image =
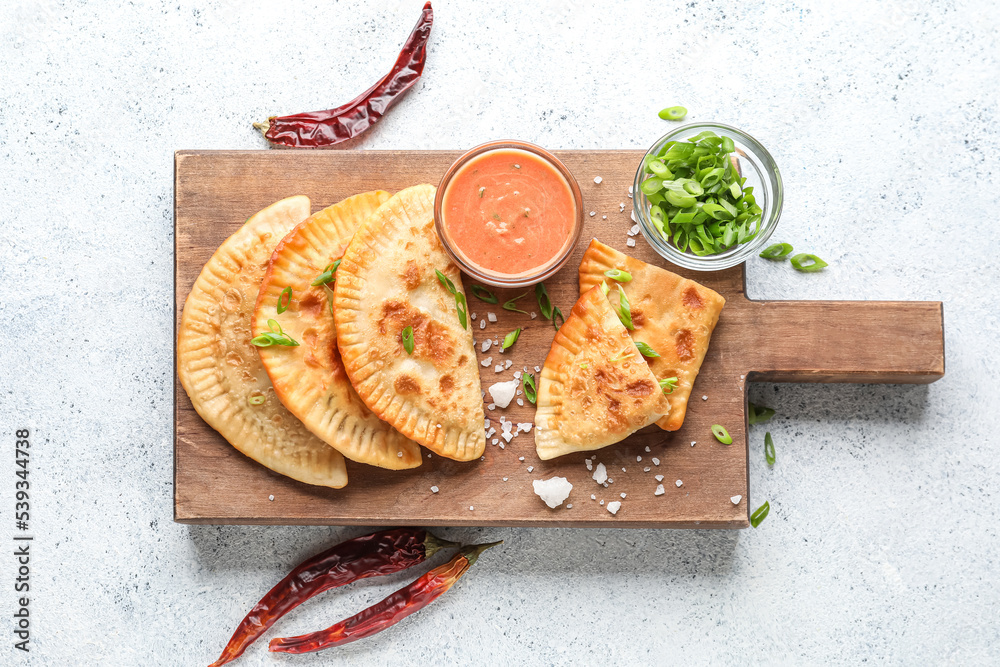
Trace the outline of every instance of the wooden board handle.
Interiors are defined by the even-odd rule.
[[[811,301],[750,301],[750,307],[742,310],[740,327],[746,342],[749,380],[789,382],[928,383],[941,378],[945,371],[943,324],[943,306],[941,302]]]

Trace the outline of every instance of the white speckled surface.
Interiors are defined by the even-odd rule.
[[[998,502],[998,247],[1000,13],[989,0],[850,2],[631,3],[615,11],[578,2],[462,3],[439,1],[425,78],[357,148],[464,148],[487,139],[515,136],[552,148],[645,147],[669,127],[655,115],[663,105],[685,104],[692,120],[716,120],[742,127],[770,148],[786,180],[786,209],[776,237],[831,261],[825,274],[805,275],[755,259],[748,267],[750,293],[761,298],[933,299],[945,301],[947,377],[930,387],[754,385],[750,400],[773,406],[777,465],[769,470],[762,454],[763,426],[752,429],[751,502],[771,501],[771,514],[760,528],[737,532],[586,530],[442,530],[451,539],[507,539],[443,600],[382,636],[314,657],[274,658],[257,645],[238,664],[859,664],[994,664],[1000,649]],[[353,97],[387,69],[419,11],[420,2],[70,2],[7,0],[0,9],[0,274],[5,342],[0,348],[0,552],[8,554],[13,527],[13,430],[32,428],[33,642],[29,656],[12,648],[14,558],[0,557],[0,663],[15,665],[177,665],[210,663],[250,604],[298,560],[359,529],[182,526],[171,522],[172,320],[172,152],[180,148],[264,148],[251,123],[269,115],[333,106]],[[328,594],[278,625],[278,635],[320,628],[369,604],[407,578],[406,574]]]

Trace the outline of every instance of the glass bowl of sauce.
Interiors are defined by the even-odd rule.
[[[446,172],[437,190],[435,205],[435,225],[443,246],[462,271],[481,282],[498,287],[523,287],[543,281],[559,270],[571,255],[583,229],[583,203],[578,183],[562,162],[548,151],[530,143],[515,141],[494,141],[475,147],[461,156]]]

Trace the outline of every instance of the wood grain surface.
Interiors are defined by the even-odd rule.
[[[631,202],[626,193],[643,152],[626,150],[556,151],[579,181],[587,213],[585,233],[568,265],[546,284],[554,303],[567,314],[577,298],[577,266],[591,236],[630,255],[687,276],[721,293],[727,300],[692,396],[683,428],[672,434],[653,426],[595,454],[606,465],[613,482],[606,488],[593,482],[582,453],[544,462],[536,458],[532,433],[519,435],[503,449],[488,443],[484,460],[462,464],[434,456],[412,471],[388,471],[348,462],[349,485],[340,491],[309,486],[275,474],[239,453],[201,420],[175,378],[174,509],[178,522],[263,524],[692,527],[745,527],[755,503],[748,486],[746,388],[747,381],[927,383],[944,375],[943,311],[941,302],[768,302],[747,300],[743,266],[713,273],[692,272],[667,264],[637,235],[635,248],[627,247]],[[314,211],[358,192],[375,189],[394,191],[422,182],[436,184],[460,151],[181,151],[175,154],[175,290],[177,323],[187,295],[202,268],[216,248],[252,214],[279,199],[299,193],[311,197]],[[516,346],[503,355],[495,348],[478,356],[495,358],[489,368],[480,367],[483,388],[543,363],[555,332],[551,323],[480,302],[470,295],[469,307],[481,318],[494,311],[499,321],[482,332],[474,321],[476,340],[501,339],[510,329],[525,328]],[[551,511],[533,492],[531,481],[562,475],[575,485],[566,506]],[[486,411],[497,430],[501,414],[513,422],[533,422],[533,406]],[[721,445],[710,433],[711,424],[723,424],[733,437],[733,445]],[[614,517],[599,502],[622,501],[621,510]],[[513,359],[511,369],[495,374],[497,359]],[[663,475],[664,495],[654,496],[657,474]],[[497,290],[502,302],[521,292]],[[538,311],[529,289],[525,310]],[[734,495],[744,496],[737,506],[729,500]]]

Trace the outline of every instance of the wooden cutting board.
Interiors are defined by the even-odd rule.
[[[667,264],[640,236],[629,237],[631,202],[627,192],[643,152],[631,150],[556,151],[580,183],[587,213],[585,234],[566,268],[546,283],[552,301],[568,314],[577,297],[577,266],[592,236],[630,255],[690,277],[721,293],[727,300],[692,396],[683,428],[672,434],[653,426],[595,454],[605,464],[613,481],[606,488],[593,482],[582,453],[543,463],[536,458],[532,433],[519,435],[502,450],[488,442],[484,460],[462,464],[434,456],[416,470],[393,472],[348,462],[349,486],[339,490],[309,486],[275,474],[239,453],[200,419],[175,377],[175,521],[190,523],[236,523],[253,524],[694,527],[745,527],[756,504],[748,486],[747,383],[751,381],[806,382],[929,383],[944,375],[943,311],[941,302],[754,301],[746,298],[744,266],[713,273],[692,272]],[[175,272],[176,322],[196,277],[215,249],[253,213],[279,199],[300,193],[311,197],[314,211],[358,192],[376,189],[395,191],[421,182],[436,184],[459,151],[266,151],[179,151],[175,157]],[[483,387],[512,377],[513,371],[542,365],[555,333],[551,323],[477,301],[470,293],[469,307],[480,319],[493,311],[499,320],[484,331],[474,322],[477,344],[523,326],[518,344],[502,356],[495,348],[478,356],[513,359],[512,368],[500,373],[480,366]],[[532,480],[565,475],[574,486],[567,505],[552,511],[532,492]],[[533,405],[486,412],[499,431],[499,416],[515,422],[533,422]],[[538,312],[532,290],[497,291],[501,302],[527,291],[523,309]],[[733,445],[722,445],[711,435],[711,424],[723,424],[733,437]],[[623,503],[617,515],[611,515],[599,501]],[[655,497],[656,475],[663,475],[664,494]],[[737,506],[729,498],[743,496]]]

